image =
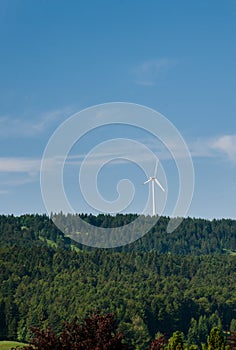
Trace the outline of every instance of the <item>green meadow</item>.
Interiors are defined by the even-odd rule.
[[[0,341],[0,350],[11,350],[11,348],[18,346],[21,348],[25,345],[26,345],[26,344],[13,341]]]

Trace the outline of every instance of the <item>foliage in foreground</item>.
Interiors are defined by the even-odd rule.
[[[64,323],[63,329],[59,335],[55,334],[50,327],[43,329],[31,327],[33,338],[30,345],[24,346],[22,350],[130,350],[135,349],[125,342],[123,334],[117,330],[118,324],[114,317],[114,315],[110,313],[102,316],[100,313],[94,313],[84,319],[82,323],[79,323],[77,317],[71,322]],[[236,333],[231,336],[227,346],[227,341],[221,329],[213,326],[207,339],[207,344],[202,344],[200,348],[195,344],[188,345],[185,341],[184,334],[179,331],[175,331],[169,339],[164,335],[158,334],[156,339],[153,340],[150,345],[149,350],[197,350],[201,348],[203,350],[217,350],[236,349]],[[14,350],[20,349],[17,347],[11,349]]]
[[[35,328],[31,328],[31,330],[34,335],[31,344],[22,348],[25,350],[60,350],[64,349],[73,350],[126,350],[130,349],[124,342],[124,338],[122,333],[117,331],[117,323],[113,314],[101,315],[98,312],[89,317],[85,318],[82,323],[78,323],[78,319],[76,317],[71,323],[69,322],[65,323],[62,331],[58,336],[53,332],[49,326],[46,330]]]

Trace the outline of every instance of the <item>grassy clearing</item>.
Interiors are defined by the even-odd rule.
[[[56,249],[57,247],[57,243],[49,239],[45,239],[44,237],[40,236],[39,235],[39,240],[43,241],[43,242],[47,241],[46,242],[48,246]]]
[[[0,350],[11,350],[12,346],[13,347],[19,346],[20,348],[26,345],[26,344],[13,341],[0,341]]]

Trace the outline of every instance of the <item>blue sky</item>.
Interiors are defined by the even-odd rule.
[[[0,5],[0,44],[1,49],[0,80],[0,213],[10,214],[45,212],[40,189],[39,173],[41,158],[49,138],[56,128],[71,115],[85,108],[98,104],[117,101],[136,103],[155,109],[167,117],[176,127],[183,136],[192,154],[195,172],[195,189],[193,199],[188,215],[196,217],[216,218],[227,217],[236,218],[236,47],[235,43],[236,29],[236,2],[232,0],[222,1],[129,1],[125,0],[105,1],[61,1],[1,0]],[[138,187],[145,179],[140,169],[124,162],[121,167],[114,162],[104,170],[105,181],[100,181],[100,191],[111,201],[115,195],[115,182],[124,175],[132,180],[137,190],[137,196],[128,211],[141,211],[141,204],[147,200],[148,187]],[[158,150],[152,137],[139,130],[109,127],[111,129],[97,130],[73,147],[71,154],[80,158],[96,144],[110,138],[121,137],[126,134],[148,145],[154,152]],[[68,165],[65,169],[65,188],[77,211],[93,211],[83,201],[77,185],[76,171]],[[177,193],[177,185],[173,162],[163,158],[161,165],[165,171],[169,187],[167,207],[163,214],[170,215]]]

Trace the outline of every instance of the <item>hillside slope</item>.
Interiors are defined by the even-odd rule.
[[[63,320],[72,320],[76,314],[82,319],[92,309],[115,312],[120,322],[120,328],[135,345],[145,350],[150,340],[158,331],[169,335],[176,330],[181,330],[189,340],[194,332],[197,343],[205,342],[210,329],[214,325],[221,325],[225,330],[236,322],[236,258],[225,250],[235,251],[235,221],[223,220],[210,222],[205,220],[185,219],[180,228],[170,235],[163,232],[168,219],[163,217],[150,233],[130,246],[115,250],[87,248],[72,242],[61,233],[46,216],[34,215],[25,215],[21,217],[0,216],[0,316],[0,339],[9,339],[28,340],[30,336],[30,326],[50,325],[55,331],[59,331]],[[114,220],[114,217],[103,217],[107,220]],[[104,223],[99,216],[100,223]]]

